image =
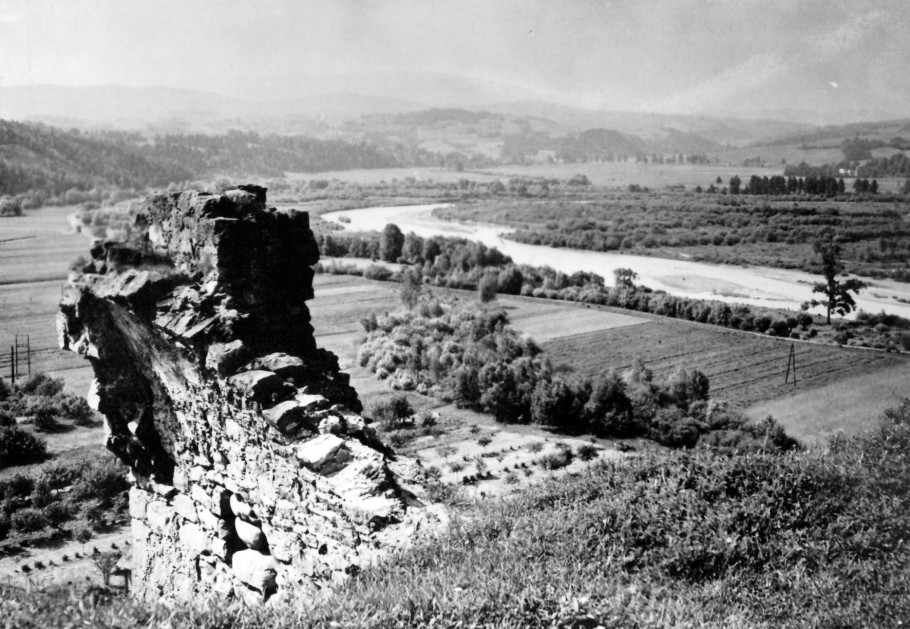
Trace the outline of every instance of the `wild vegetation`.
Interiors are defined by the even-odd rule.
[[[516,228],[506,236],[523,243],[590,250],[669,255],[685,254],[695,260],[801,269],[812,273],[821,270],[812,250],[813,243],[832,235],[842,243],[847,272],[861,275],[910,281],[906,265],[910,258],[910,224],[905,219],[903,205],[895,202],[875,203],[825,201],[823,197],[765,198],[759,200],[743,195],[699,195],[689,192],[642,194],[607,192],[584,204],[564,199],[542,200],[531,202],[486,201],[437,209],[435,214],[446,219],[491,222]]]
[[[67,459],[44,462],[50,457],[46,441],[42,436],[72,430],[74,426],[93,427],[98,425],[95,415],[84,398],[63,391],[64,381],[39,372],[18,385],[10,386],[0,379],[0,468],[17,467],[14,473],[4,475],[0,482],[0,556],[27,547],[70,539],[86,541],[95,533],[121,523],[126,510],[128,484],[122,464],[100,449],[87,459]]]
[[[86,541],[96,534],[123,524],[127,513],[129,484],[126,478],[124,466],[109,453],[100,449],[92,459],[57,463],[52,462],[0,479],[0,556],[17,552],[22,548],[67,540]]]
[[[709,402],[710,383],[702,371],[679,368],[663,382],[654,381],[653,373],[640,363],[623,373],[608,372],[591,379],[556,370],[532,339],[519,335],[509,324],[505,311],[425,298],[413,309],[364,319],[363,324],[368,335],[359,349],[359,362],[396,389],[412,390],[492,415],[500,422],[539,424],[570,432],[587,432],[610,437],[648,437],[667,447],[693,447],[703,435],[710,433],[709,442],[745,448],[768,444],[785,449],[797,447],[771,419],[760,426],[747,426],[744,418]]]
[[[62,379],[52,378],[42,373],[37,373],[19,385],[10,386],[4,380],[0,380],[0,468],[39,462],[46,458],[46,445],[41,438],[20,428],[20,423],[33,425],[36,432],[50,433],[68,429],[59,421],[65,417],[76,425],[87,426],[96,425],[95,415],[84,398],[63,391],[64,383]]]
[[[200,608],[148,607],[123,598],[98,600],[40,592],[27,594],[2,585],[4,617],[17,628],[94,626],[127,629],[166,622],[172,626],[218,627],[439,626],[539,627],[552,626],[630,627],[680,624],[737,628],[768,627],[897,626],[910,616],[910,558],[907,547],[910,495],[904,490],[910,480],[910,402],[884,415],[881,426],[863,437],[831,442],[828,452],[750,452],[733,456],[707,448],[634,458],[618,465],[602,464],[585,473],[532,488],[509,501],[477,503],[444,536],[352,578],[349,583],[317,600],[254,610],[215,604]]]

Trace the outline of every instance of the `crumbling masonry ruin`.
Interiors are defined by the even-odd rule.
[[[133,590],[143,600],[191,600],[207,595],[237,596],[254,603],[278,594],[305,594],[345,578],[439,521],[443,514],[419,501],[420,466],[391,456],[359,414],[362,406],[333,353],[317,348],[305,300],[313,298],[312,278],[318,250],[305,212],[265,209],[265,188],[242,186],[219,195],[191,191],[150,197],[127,243],[100,243],[92,249],[92,261],[67,282],[58,320],[61,347],[83,354],[94,368],[93,398],[107,422],[107,447],[128,465],[134,478],[129,500],[133,537]]]

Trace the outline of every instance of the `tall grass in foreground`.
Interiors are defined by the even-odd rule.
[[[827,453],[735,453],[701,450],[644,456],[620,466],[601,465],[582,475],[551,482],[508,502],[481,504],[467,512],[445,537],[364,573],[315,604],[252,611],[211,605],[198,609],[148,609],[121,599],[94,606],[74,595],[3,593],[1,621],[10,627],[190,627],[205,628],[340,626],[655,627],[891,627],[910,620],[910,403],[885,415],[882,426],[865,437],[834,442]]]

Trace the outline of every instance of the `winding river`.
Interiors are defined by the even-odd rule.
[[[440,236],[461,237],[481,242],[510,256],[516,263],[550,267],[569,274],[578,271],[595,272],[611,283],[614,269],[631,268],[639,275],[639,283],[680,296],[795,310],[804,302],[812,298],[811,287],[820,277],[803,272],[766,267],[722,265],[620,253],[587,251],[519,243],[502,237],[510,228],[496,225],[468,224],[443,220],[433,216],[432,211],[444,204],[368,208],[333,212],[321,215],[324,220],[337,222],[347,229],[359,231],[372,230],[380,231],[389,223],[395,223],[404,233],[413,232],[421,237]],[[858,307],[868,312],[885,312],[910,318],[910,303],[901,303],[898,299],[910,300],[910,284],[864,278],[868,286],[856,299]]]

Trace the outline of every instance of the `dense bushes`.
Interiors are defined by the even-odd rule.
[[[84,398],[63,391],[64,383],[62,379],[54,378],[39,372],[27,379],[20,386],[0,388],[0,417],[21,417],[33,423],[36,429],[42,432],[52,432],[64,428],[58,420],[67,419],[80,426],[90,426],[95,424],[95,414]]]
[[[41,438],[18,427],[17,418],[22,418],[23,422],[32,423],[37,432],[52,432],[68,428],[59,421],[65,418],[80,426],[90,426],[95,424],[95,414],[84,398],[63,392],[63,379],[56,379],[41,373],[37,373],[17,386],[10,386],[0,379],[0,468],[18,465],[26,465],[42,461],[46,458],[46,444]]]
[[[65,464],[49,463],[26,474],[21,473],[0,481],[0,539],[8,537],[12,540],[38,542],[92,530],[100,530],[109,524],[121,520],[126,511],[128,484],[125,467],[110,454],[105,452],[91,460]]]
[[[0,217],[12,217],[21,216],[23,212],[21,200],[5,196],[0,198]]]
[[[795,443],[767,439],[775,425],[747,426],[742,418],[709,401],[709,381],[700,371],[677,370],[664,382],[655,382],[652,372],[640,363],[622,374],[607,373],[592,381],[555,369],[532,340],[523,337],[510,327],[505,312],[425,299],[414,309],[363,320],[367,336],[359,351],[359,362],[396,388],[432,395],[465,407],[489,413],[501,422],[542,424],[566,431],[586,431],[613,437],[648,437],[670,447],[692,447],[705,434],[716,430],[730,433],[725,440],[715,440],[716,445],[795,447]]]
[[[15,426],[0,427],[0,468],[21,465],[27,465],[43,461],[47,457],[46,445],[43,440]]]

